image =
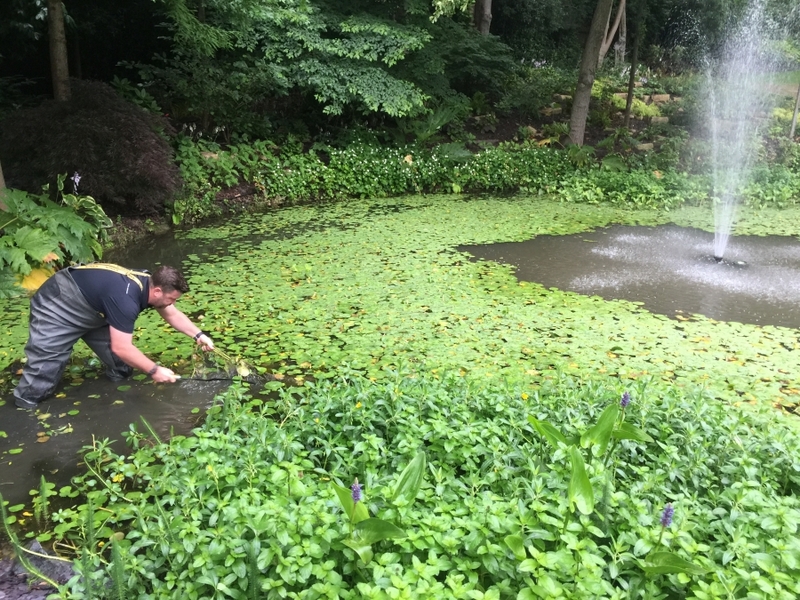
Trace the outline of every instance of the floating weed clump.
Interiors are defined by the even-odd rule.
[[[669,213],[564,204],[536,197],[476,198],[439,196],[347,202],[326,206],[306,206],[249,216],[214,229],[197,228],[181,234],[198,247],[186,264],[194,291],[183,301],[186,309],[200,317],[217,344],[263,371],[293,377],[333,378],[341,369],[352,369],[379,380],[387,369],[411,368],[425,374],[451,370],[475,377],[535,381],[561,370],[581,377],[637,379],[649,376],[679,386],[705,385],[715,397],[733,402],[761,401],[791,406],[800,395],[800,347],[792,329],[717,322],[695,315],[679,321],[645,311],[633,302],[604,300],[517,281],[510,266],[474,261],[455,250],[458,245],[522,240],[539,235],[562,235],[614,223],[654,224],[670,220],[696,225],[700,215],[690,209]],[[172,363],[191,353],[191,343],[181,339],[176,347],[173,334],[143,320],[140,342]],[[228,240],[229,254],[209,256],[202,251],[205,236]]]
[[[89,585],[112,595],[123,577],[130,597],[175,598],[237,597],[356,598],[641,598],[793,598],[800,594],[800,545],[795,534],[800,518],[800,466],[794,456],[800,434],[791,419],[763,406],[732,411],[703,392],[650,385],[628,389],[561,376],[536,389],[445,372],[435,376],[390,374],[375,383],[357,375],[279,391],[276,403],[252,399],[239,383],[219,398],[194,436],[141,445],[125,458],[105,443],[95,444],[87,458],[94,470],[74,483],[89,499],[88,504],[51,513],[52,531],[61,548],[72,547],[84,580],[73,579],[68,593],[79,594]],[[605,492],[588,501],[591,489]]]

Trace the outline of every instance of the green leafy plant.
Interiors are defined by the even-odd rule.
[[[0,230],[4,234],[0,240],[0,297],[18,294],[23,291],[17,284],[36,269],[52,272],[53,268],[61,267],[77,262],[87,262],[102,257],[102,244],[112,223],[92,197],[64,192],[65,175],[57,177],[54,193],[57,200],[51,201],[49,188],[45,186],[43,194],[37,196],[18,190],[7,190],[3,198],[8,210],[0,211]]]
[[[350,533],[343,543],[356,552],[364,565],[370,562],[374,557],[373,544],[386,540],[395,540],[408,537],[404,531],[391,522],[370,516],[362,495],[362,487],[356,478],[350,489],[336,484],[332,484],[350,524]],[[421,451],[407,466],[401,474],[391,499],[392,503],[399,507],[409,506],[415,499],[423,481],[426,464],[425,454]]]

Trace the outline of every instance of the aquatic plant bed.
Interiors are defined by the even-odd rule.
[[[62,597],[205,598],[471,598],[514,599],[555,598],[737,598],[792,599],[800,595],[800,543],[798,539],[800,475],[795,455],[800,439],[792,418],[767,407],[732,408],[702,393],[638,383],[632,387],[591,384],[561,375],[546,379],[538,389],[489,381],[472,382],[452,372],[440,378],[387,374],[379,383],[354,375],[300,388],[284,388],[271,398],[253,397],[239,384],[220,397],[195,435],[158,443],[140,425],[128,438],[137,450],[127,458],[115,454],[101,441],[84,457],[90,472],[61,495],[88,494],[89,503],[52,513],[49,525],[61,548],[76,547],[78,576],[61,589]]]
[[[342,365],[379,379],[387,366],[431,373],[446,368],[474,376],[535,382],[544,373],[558,369],[584,377],[636,378],[649,376],[678,385],[705,385],[714,397],[734,401],[756,401],[793,407],[800,394],[800,348],[795,329],[747,325],[689,316],[682,322],[651,313],[632,302],[606,300],[517,281],[510,267],[488,262],[474,263],[456,249],[457,245],[527,240],[534,236],[569,234],[614,223],[654,225],[667,222],[709,228],[712,214],[708,207],[666,212],[625,210],[606,206],[562,203],[537,196],[470,198],[462,196],[425,196],[296,207],[250,216],[215,227],[197,228],[180,234],[178,243],[196,250],[183,267],[189,273],[192,292],[180,301],[180,307],[199,321],[220,347],[265,371],[290,378],[311,376],[317,380],[334,375]],[[135,335],[138,346],[184,374],[190,374],[191,341],[176,334],[154,314],[144,314]],[[20,358],[27,335],[25,301],[0,302],[1,368]],[[798,210],[749,212],[740,219],[740,233],[800,235]],[[80,378],[85,349],[78,352],[71,376]]]

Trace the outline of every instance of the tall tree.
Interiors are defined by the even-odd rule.
[[[474,6],[474,23],[479,32],[483,35],[489,35],[492,18],[492,0],[476,0]]]
[[[63,5],[61,0],[47,0],[49,41],[51,70],[54,98],[58,101],[64,101],[70,99],[70,92],[68,58],[64,19]]]
[[[2,168],[2,164],[0,164],[0,210],[4,211],[7,210],[7,206],[3,203],[3,198],[5,194],[6,187]]]
[[[592,89],[598,64],[598,59],[605,34],[606,26],[609,21],[612,8],[613,0],[598,0],[581,60],[577,84],[570,119],[570,140],[577,145],[583,145]]]
[[[620,39],[625,40],[622,33],[625,28],[626,0],[620,0],[616,10],[616,14],[613,25],[609,27],[607,24],[603,42],[601,46],[598,65],[602,65],[604,59],[609,50],[618,31],[620,32]]]

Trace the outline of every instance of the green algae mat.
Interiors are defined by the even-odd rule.
[[[569,234],[611,224],[652,225],[670,222],[709,229],[712,219],[710,209],[690,208],[668,213],[560,203],[540,197],[468,198],[461,196],[419,196],[296,207],[244,217],[222,225],[177,233],[182,242],[198,249],[183,265],[193,290],[178,302],[225,351],[278,378],[321,379],[352,370],[380,380],[387,368],[435,375],[453,371],[469,378],[516,380],[530,385],[559,373],[595,378],[659,381],[680,386],[701,386],[720,399],[794,406],[800,395],[800,346],[795,329],[713,321],[699,316],[681,322],[645,311],[633,302],[605,300],[516,281],[511,267],[489,262],[473,262],[455,249],[458,245],[529,240],[533,236]],[[143,314],[138,323],[137,344],[143,351],[182,372],[190,371],[192,343],[175,333],[154,314]],[[27,302],[18,299],[0,304],[0,368],[21,358],[26,335]],[[746,213],[739,222],[737,233],[798,235],[800,228],[797,211]],[[85,348],[76,352],[76,362],[89,354]]]

